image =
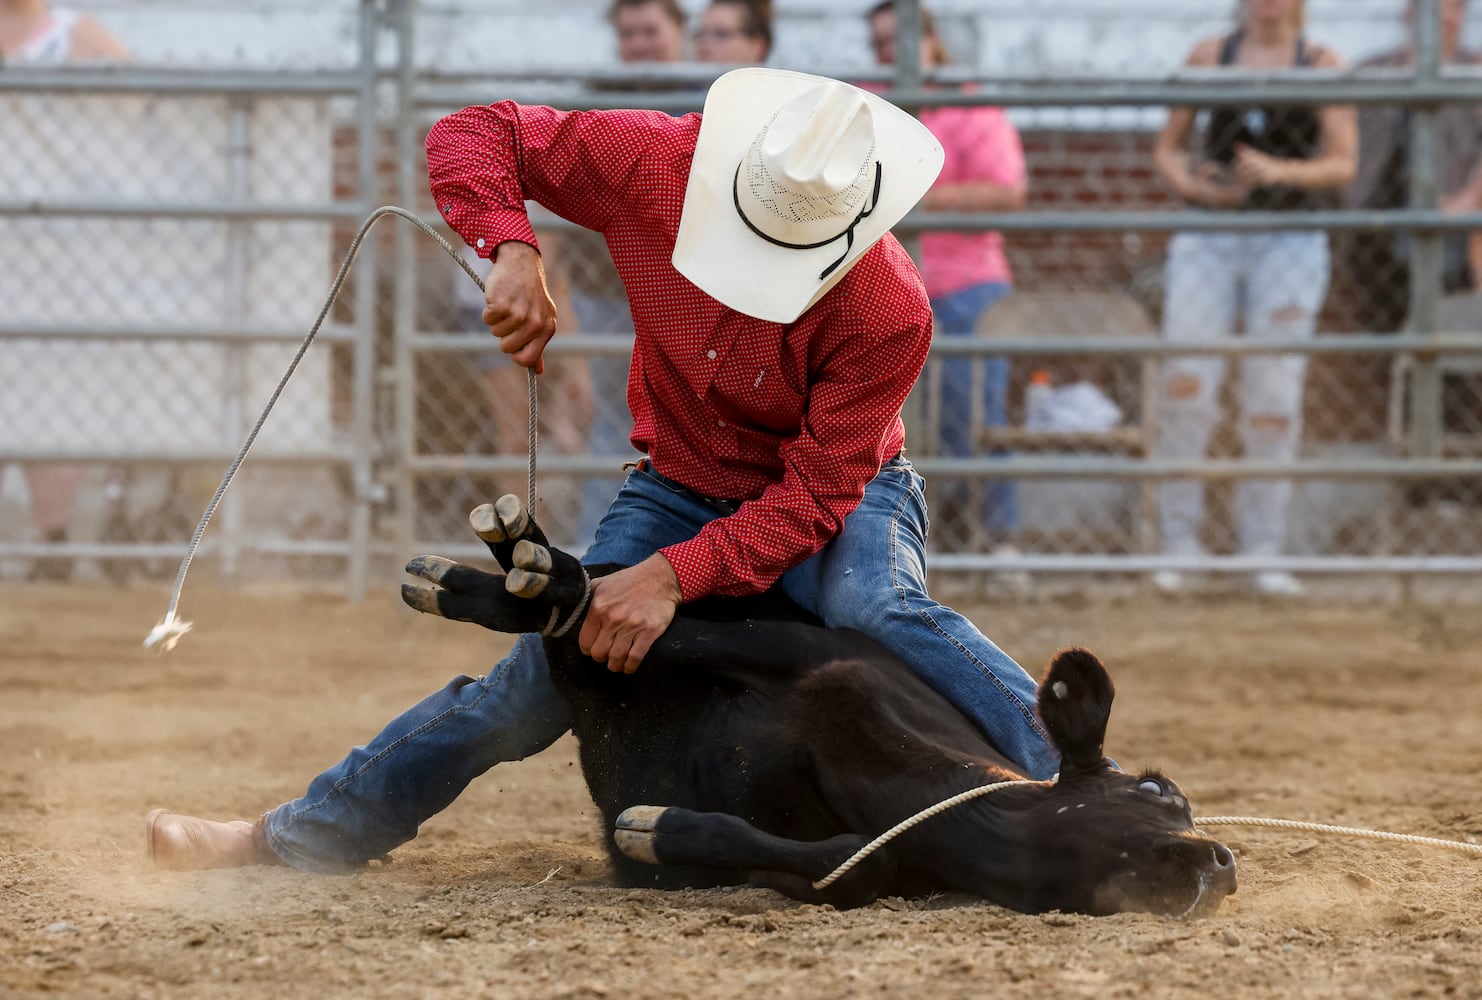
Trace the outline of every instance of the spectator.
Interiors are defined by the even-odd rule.
[[[1309,211],[1353,179],[1357,130],[1352,107],[1220,107],[1210,114],[1195,166],[1187,149],[1197,109],[1174,107],[1155,143],[1154,167],[1177,194],[1197,210]],[[1230,335],[1241,312],[1246,335],[1253,338],[1311,337],[1330,282],[1327,234],[1312,229],[1270,232],[1186,232],[1173,237],[1168,252],[1163,328],[1167,340],[1183,342]],[[1337,68],[1344,64],[1335,52],[1305,39],[1303,0],[1249,0],[1233,33],[1199,42],[1186,62],[1193,67],[1229,66],[1265,70],[1295,67]],[[1246,456],[1253,461],[1290,461],[1300,438],[1306,355],[1250,355],[1242,363],[1238,423]],[[1203,455],[1218,417],[1219,386],[1225,374],[1226,360],[1218,356],[1174,356],[1162,370],[1158,455],[1168,459],[1195,459]],[[1282,551],[1292,485],[1288,481],[1240,482],[1236,497],[1237,540],[1242,553],[1268,556]],[[1163,483],[1158,492],[1163,551],[1184,557],[1203,554],[1204,485],[1196,480]],[[1267,570],[1252,579],[1258,592],[1286,596],[1300,592],[1300,583],[1288,572]],[[1162,590],[1177,591],[1187,583],[1182,573],[1162,570],[1153,579]]]
[[[1409,305],[1408,234],[1377,231],[1350,234],[1344,255],[1354,319],[1363,328],[1379,332],[1395,332],[1404,325]],[[1360,151],[1356,176],[1346,193],[1346,203],[1353,208],[1385,209],[1400,208],[1409,205],[1409,109],[1399,105],[1368,105],[1359,114]],[[1482,210],[1482,110],[1474,104],[1448,104],[1440,110],[1441,209],[1449,214]],[[1482,233],[1450,232],[1444,237],[1443,293],[1471,292],[1482,286]],[[1482,66],[1482,53],[1460,47],[1467,7],[1466,0],[1440,0],[1441,57],[1444,64]],[[1360,68],[1404,68],[1414,64],[1414,42],[1359,63]],[[1406,22],[1413,32],[1416,4],[1412,0],[1406,8]]]
[[[924,209],[960,212],[1018,211],[1024,207],[1027,195],[1027,177],[1020,135],[1000,107],[925,107],[918,117],[945,147],[944,171],[920,203]],[[940,335],[951,337],[972,337],[982,316],[1012,290],[1012,274],[1001,234],[990,231],[967,233],[925,233],[920,240],[921,269]],[[942,362],[939,446],[943,453],[961,457],[975,452],[972,421],[974,368],[980,365],[984,372],[981,406],[985,426],[1006,425],[1010,362],[1004,357],[950,359]],[[1010,481],[991,481],[982,492],[981,510],[969,499],[978,493],[967,482],[946,480],[942,485],[943,523],[957,525],[956,537],[970,537],[973,523],[981,523],[990,548],[1000,555],[1018,555],[1012,543],[1018,520],[1016,486]],[[891,66],[895,62],[896,16],[893,0],[882,0],[867,15],[871,42],[878,64]],[[921,65],[927,69],[945,66],[950,61],[929,11],[921,9]]]
[[[770,0],[714,0],[701,14],[699,27],[694,34],[697,58],[704,62],[738,65],[756,65],[764,63],[769,56],[772,43],[772,16]]]
[[[625,63],[655,62],[659,63],[676,62],[683,58],[687,16],[676,0],[613,0],[609,10],[609,20],[616,34],[619,59]]]
[[[527,197],[604,233],[632,295],[635,323],[634,438],[646,451],[604,519],[585,561],[627,567],[595,580],[578,638],[581,650],[613,671],[636,671],[683,601],[777,588],[830,626],[857,628],[895,652],[1035,777],[1048,778],[1058,765],[1034,709],[1034,680],[962,616],[932,600],[926,590],[924,485],[903,455],[902,405],[923,366],[932,334],[928,299],[914,264],[887,231],[920,199],[941,168],[941,148],[911,115],[853,87],[804,74],[754,68],[726,73],[709,90],[703,116],[634,111],[564,111],[509,102],[462,110],[434,125],[427,142],[432,188],[448,224],[493,259],[483,318],[515,361],[539,368],[555,320],[524,206]],[[488,767],[538,752],[567,731],[571,710],[551,684],[540,637],[530,633],[483,679],[459,675],[312,782],[306,795],[251,822],[219,823],[153,811],[145,822],[155,863],[185,869],[284,862],[309,871],[353,869],[403,843]],[[587,184],[564,183],[579,168]]]
[[[127,48],[95,19],[74,9],[63,7],[52,8],[48,0],[0,0],[0,55],[9,63],[54,64],[75,61],[118,61],[128,59]]]
[[[46,0],[0,0],[0,63],[47,65],[73,61],[126,60],[129,54],[123,44],[93,18],[70,8],[52,8]],[[32,527],[38,541],[59,545],[66,543],[83,471],[79,465],[63,463],[27,463],[24,472],[30,497]],[[72,574],[71,560],[51,555],[32,564],[31,579],[48,580],[66,579]],[[55,354],[55,348],[34,354],[29,364],[71,364],[69,357]],[[16,150],[6,150],[6,155],[24,155]]]

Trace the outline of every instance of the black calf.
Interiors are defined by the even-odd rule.
[[[766,602],[737,599],[686,606],[634,675],[614,674],[582,655],[575,640],[590,587],[578,560],[549,546],[514,496],[470,516],[508,576],[501,577],[430,555],[412,560],[409,572],[439,585],[437,589],[403,585],[404,600],[416,609],[504,632],[542,632],[553,679],[571,704],[585,778],[612,836],[608,844],[619,881],[633,885],[706,886],[751,880],[801,899],[852,907],[885,895],[961,889],[1028,913],[1053,909],[1097,913],[1136,909],[1175,915],[1212,910],[1235,886],[1235,865],[1228,849],[1193,832],[1189,805],[1174,782],[1158,774],[1130,775],[1114,769],[1101,754],[1114,688],[1100,660],[1083,649],[1058,654],[1039,686],[1039,711],[1063,758],[1055,783],[1024,782],[956,807],[907,831],[822,892],[811,887],[869,840],[920,810],[964,790],[1021,776],[987,739],[897,659],[859,633],[821,628],[793,608],[779,617],[753,617]]]

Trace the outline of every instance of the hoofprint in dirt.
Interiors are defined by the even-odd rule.
[[[1231,827],[1217,832],[1240,854],[1241,887],[1210,920],[1017,915],[965,897],[885,901],[851,913],[800,905],[764,890],[632,891],[608,885],[596,818],[567,739],[533,760],[492,770],[389,862],[350,876],[309,876],[274,868],[181,874],[151,871],[143,860],[143,814],[156,805],[215,818],[246,818],[301,792],[309,777],[457,671],[480,673],[508,647],[489,633],[416,617],[390,589],[357,608],[331,597],[263,591],[214,592],[199,582],[182,609],[197,628],[163,658],[139,646],[166,601],[163,589],[0,587],[0,995],[220,997],[296,996],[727,997],[757,989],[779,997],[1044,995],[1271,996],[1482,996],[1482,860],[1435,850]],[[1482,835],[1482,618],[1470,607],[1083,598],[966,608],[988,633],[1037,672],[1059,646],[1088,645],[1108,661],[1119,690],[1106,749],[1129,769],[1161,764],[1177,775],[1199,815],[1261,814],[1464,839]]]

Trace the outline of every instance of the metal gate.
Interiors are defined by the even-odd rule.
[[[973,337],[941,338],[907,413],[911,457],[932,485],[934,571],[959,575],[1054,574],[1085,578],[1186,566],[1224,574],[1272,568],[1327,574],[1438,574],[1482,571],[1482,312],[1442,288],[1444,237],[1482,226],[1482,215],[1440,212],[1439,131],[1443,109],[1482,101],[1482,78],[1441,64],[1435,31],[1420,32],[1415,72],[1245,77],[1003,79],[964,69],[938,75],[976,90],[930,87],[906,58],[889,73],[822,64],[801,69],[881,81],[900,105],[987,104],[1010,108],[1038,177],[1055,178],[1025,214],[912,213],[898,231],[1002,231],[1018,271],[1017,289]],[[10,247],[0,285],[0,342],[9,408],[0,402],[0,579],[40,575],[58,558],[113,578],[172,572],[202,506],[312,319],[356,224],[380,203],[402,204],[431,219],[421,140],[438,114],[502,97],[561,106],[647,106],[678,113],[698,109],[712,67],[592,67],[539,77],[436,64],[419,54],[425,25],[487,14],[452,3],[428,11],[407,0],[366,0],[334,8],[354,52],[335,64],[296,68],[7,67],[0,74],[0,147],[29,152],[0,169],[0,245]],[[504,361],[477,323],[478,289],[414,228],[390,222],[365,244],[349,287],[208,533],[201,553],[230,579],[263,575],[341,581],[352,598],[388,577],[415,551],[476,555],[462,522],[470,505],[524,484],[523,374]],[[1332,305],[1317,338],[1224,338],[1174,345],[1159,335],[1158,274],[1167,238],[1196,224],[1148,187],[1144,158],[1162,107],[1230,106],[1259,100],[1409,107],[1410,208],[1199,216],[1204,233],[1320,228],[1338,243],[1356,233],[1409,233],[1410,310],[1404,333],[1370,334]],[[557,541],[578,545],[622,474],[624,402],[611,386],[627,355],[622,316],[595,318],[589,303],[566,314],[584,320],[555,340],[542,390],[541,512]],[[1159,381],[1164,358],[1194,354],[1241,359],[1306,355],[1308,430],[1297,461],[1266,463],[1227,445],[1196,461],[1158,456]],[[1217,501],[1241,482],[1273,478],[1297,484],[1292,531],[1282,553],[1239,555],[1218,515],[1207,555],[1194,562],[1158,551],[1158,484],[1197,479]],[[84,468],[77,532],[42,538],[22,501],[32,470]],[[1118,419],[1090,430],[1025,426],[1027,388],[1042,378],[1113,405]],[[601,245],[538,209],[532,217],[577,292],[604,282]],[[944,364],[970,360],[977,389],[993,364],[1007,387],[1003,414],[943,406]],[[1010,483],[1020,511],[1011,546],[963,512]],[[858,15],[824,5],[794,14],[846,39]],[[946,455],[936,430],[956,421],[974,445],[967,455]],[[1054,185],[1092,194],[1057,199]]]

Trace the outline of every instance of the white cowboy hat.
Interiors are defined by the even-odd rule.
[[[718,77],[707,94],[672,261],[676,269],[699,288],[732,309],[770,322],[791,323],[839,281],[859,258],[916,204],[940,173],[944,159],[941,145],[917,119],[881,98],[835,79],[768,68],[743,68]]]

